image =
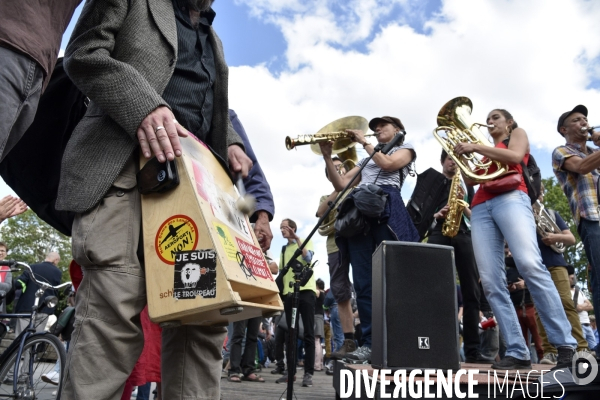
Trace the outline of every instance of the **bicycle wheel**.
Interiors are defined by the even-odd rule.
[[[64,346],[56,336],[46,334],[32,336],[25,341],[22,353],[18,376],[17,391],[13,391],[13,373],[19,348],[15,347],[4,363],[0,367],[0,398],[15,398],[27,400],[59,400],[62,388],[61,381],[66,360],[66,354]],[[59,372],[57,374],[55,366]]]

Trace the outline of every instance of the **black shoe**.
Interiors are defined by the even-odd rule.
[[[505,358],[499,361],[492,364],[492,369],[507,370],[531,370],[531,360],[521,360],[511,356],[506,356]]]
[[[574,354],[574,350],[570,347],[567,346],[557,347],[558,354],[557,355],[557,361],[556,366],[551,369],[552,371],[562,369],[567,369],[572,366],[572,362]]]
[[[275,369],[271,370],[271,374],[280,374],[282,375],[286,373],[285,368],[277,367]]]
[[[491,364],[494,362],[491,360],[487,360],[483,358],[484,357],[479,354],[477,354],[476,357],[467,357],[465,361],[465,363],[484,364]]]

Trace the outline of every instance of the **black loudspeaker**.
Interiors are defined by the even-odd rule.
[[[373,254],[372,285],[372,364],[374,368],[405,369],[449,369],[456,370],[460,368],[458,334],[457,303],[454,252],[453,247],[420,243],[383,241]]]

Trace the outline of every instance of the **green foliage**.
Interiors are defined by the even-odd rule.
[[[568,201],[562,189],[555,178],[542,179],[545,188],[544,205],[547,208],[556,210],[567,224],[578,242],[575,245],[567,247],[563,254],[567,262],[574,266],[578,282],[585,283],[585,288],[587,288],[587,267],[588,261],[585,253],[583,244],[577,232],[577,228],[570,209]]]
[[[70,281],[70,277],[68,268],[71,260],[71,239],[62,234],[43,221],[32,211],[29,210],[22,214],[6,220],[0,227],[0,241],[4,242],[8,248],[8,255],[5,259],[11,259],[31,264],[39,263],[45,260],[46,254],[53,251],[58,253],[61,258],[58,268],[62,271],[62,282]],[[57,310],[58,314],[66,305],[66,298],[62,292]],[[19,273],[14,273],[13,278],[17,277]]]

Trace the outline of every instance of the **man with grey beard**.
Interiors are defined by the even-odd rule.
[[[120,399],[127,379],[141,353],[144,341],[139,314],[147,302],[142,254],[140,197],[135,180],[140,154],[147,158],[154,156],[161,162],[180,156],[182,151],[179,138],[192,134],[208,145],[219,160],[233,172],[247,176],[252,163],[244,152],[242,141],[232,127],[228,113],[228,72],[221,43],[211,25],[214,15],[210,1],[174,0],[87,0],[65,54],[65,69],[73,81],[90,100],[86,114],[73,132],[63,158],[57,208],[77,212],[73,227],[73,256],[85,272],[76,297],[76,320],[64,380],[63,400]],[[220,397],[221,350],[226,328],[185,325],[162,329],[162,399],[216,399]]]

